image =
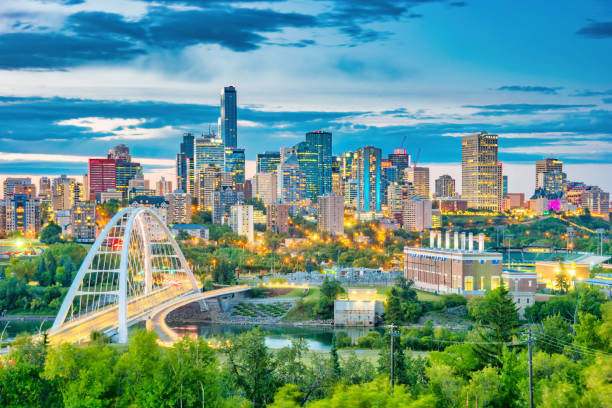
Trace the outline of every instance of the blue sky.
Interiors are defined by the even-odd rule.
[[[220,87],[229,84],[237,85],[239,105],[239,144],[246,148],[247,158],[253,160],[257,152],[296,144],[308,130],[325,129],[333,131],[334,154],[371,144],[388,153],[406,137],[406,146],[413,155],[421,148],[419,162],[432,166],[432,179],[445,172],[459,177],[460,134],[483,130],[500,134],[500,159],[505,162],[511,190],[529,192],[533,187],[534,160],[551,155],[566,161],[569,178],[612,189],[612,109],[612,3],[606,0],[576,1],[311,0],[292,1],[172,0],[141,1],[115,0],[3,0],[0,11],[0,173],[33,175],[84,174],[87,157],[103,155],[115,143],[127,143],[152,177],[173,176],[173,160],[183,131],[202,132],[217,121]]]

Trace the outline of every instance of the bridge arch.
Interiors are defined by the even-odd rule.
[[[129,325],[145,318],[154,310],[185,296],[200,292],[197,282],[180,248],[163,221],[156,212],[146,207],[127,207],[118,212],[107,224],[92,246],[81,265],[48,335],[71,342],[86,338],[93,329],[107,333],[116,332],[119,342],[127,343]]]

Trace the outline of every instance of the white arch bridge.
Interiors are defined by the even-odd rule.
[[[222,296],[227,297],[249,290],[248,286],[236,286],[208,292],[201,292],[190,268],[179,247],[165,224],[154,211],[146,207],[128,207],[117,213],[109,222],[94,243],[84,260],[64,300],[52,327],[48,332],[49,340],[54,343],[67,342],[72,343],[87,340],[91,331],[98,331],[110,336],[116,336],[117,342],[127,343],[129,326],[143,320],[148,320],[163,325],[162,329],[166,331],[164,319],[169,311],[199,299],[204,307],[204,299]],[[148,323],[147,327],[157,328]]]

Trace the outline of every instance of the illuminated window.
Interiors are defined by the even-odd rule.
[[[499,277],[492,277],[491,282],[491,290],[497,289],[498,288],[500,284],[500,280]]]
[[[465,280],[465,291],[472,291],[473,289],[473,278],[471,277],[466,277]]]
[[[484,278],[485,277],[481,276],[480,281],[480,290],[484,290]]]

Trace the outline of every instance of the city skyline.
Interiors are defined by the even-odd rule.
[[[612,182],[604,176],[612,172],[612,90],[610,46],[612,5],[592,0],[576,10],[570,2],[553,2],[541,2],[528,8],[497,2],[495,7],[477,2],[415,2],[378,3],[314,2],[266,2],[256,5],[228,2],[166,1],[152,7],[148,2],[125,1],[31,2],[7,1],[0,8],[0,73],[0,153],[0,176],[83,175],[89,157],[98,157],[116,144],[127,143],[148,177],[173,179],[175,152],[184,132],[205,133],[219,118],[219,90],[234,84],[238,92],[238,147],[245,148],[247,179],[254,175],[255,154],[297,144],[307,132],[318,130],[333,132],[333,154],[373,145],[388,154],[407,138],[405,146],[414,157],[421,148],[419,164],[431,168],[430,182],[447,173],[460,182],[460,135],[482,131],[499,135],[499,158],[509,179],[509,192],[534,192],[533,168],[535,161],[550,156],[563,160],[568,179],[596,184],[610,191]],[[178,22],[185,25],[205,12],[218,17],[218,22],[240,24],[241,30],[215,32],[202,29],[189,33],[176,29],[161,36],[159,28]],[[534,21],[552,13],[558,24],[553,28]],[[86,32],[100,34],[100,42],[92,45]],[[20,55],[14,46],[29,47],[32,52]]]

